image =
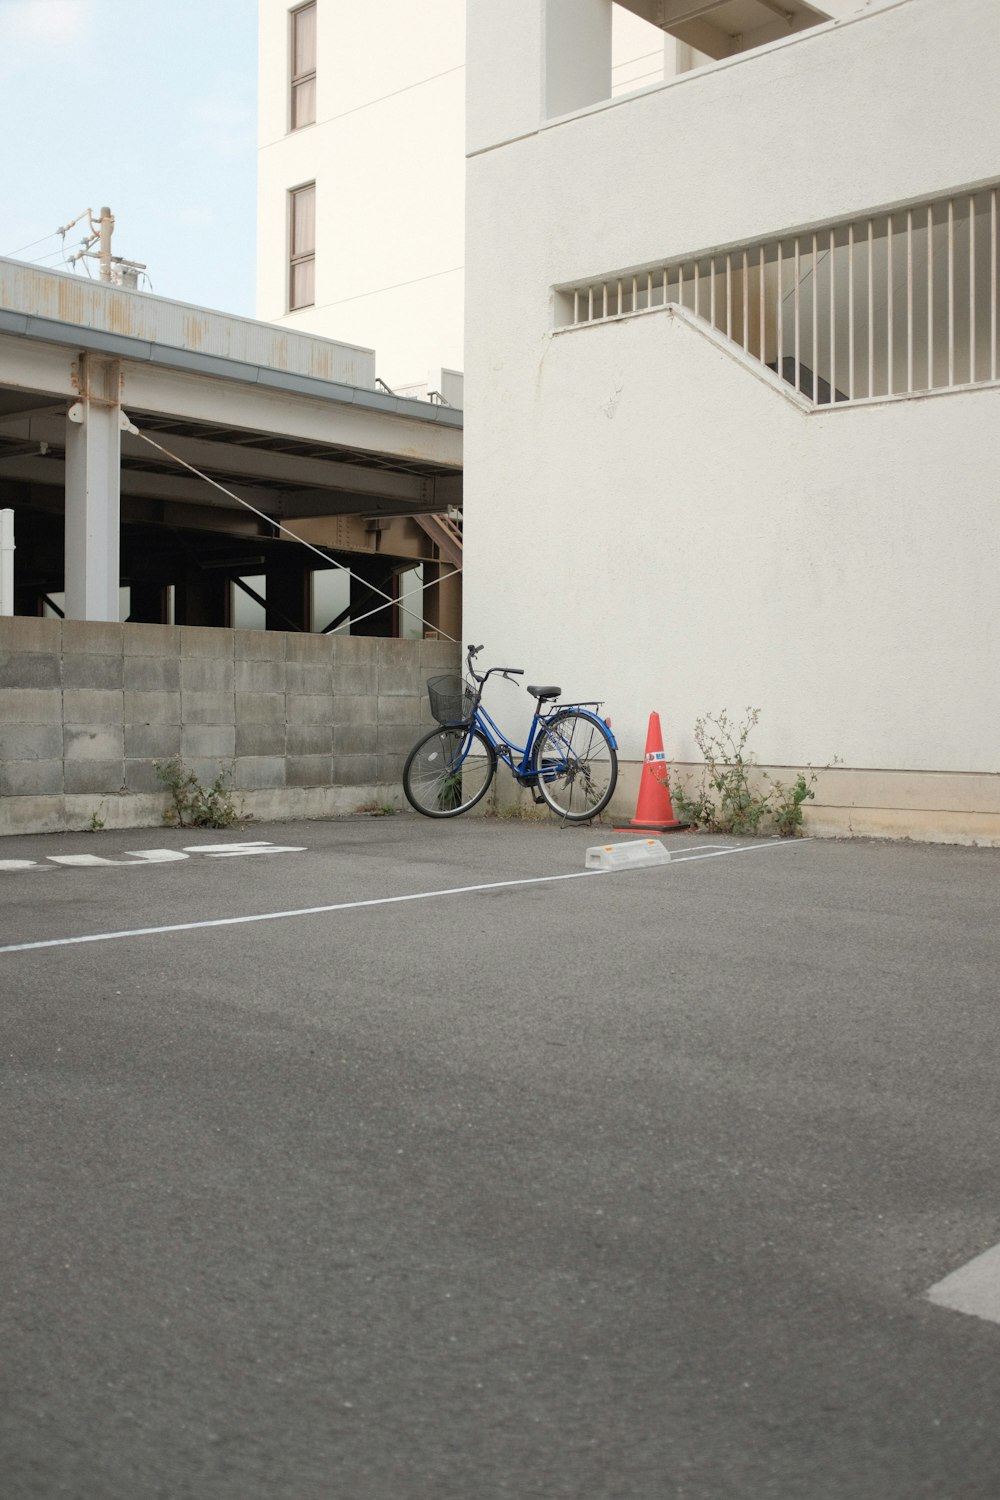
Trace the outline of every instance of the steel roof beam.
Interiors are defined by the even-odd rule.
[[[285,486],[313,486],[322,489],[414,501],[420,501],[422,480],[416,476],[338,462],[331,453],[330,460],[307,458],[255,447],[207,441],[169,434],[149,433],[153,440],[195,467],[215,473],[250,477]],[[123,452],[127,457],[162,458],[148,443],[127,433],[123,435]],[[135,423],[142,432],[141,420]]]
[[[442,505],[461,503],[461,475],[423,476],[337,461],[304,457],[272,449],[158,433],[149,435],[171,453],[222,481],[220,475],[280,489],[312,487],[327,492],[343,492],[356,496],[402,502],[418,508],[434,501],[433,491],[439,491]],[[0,455],[2,459],[4,438],[23,443],[45,443],[54,450],[65,447],[65,418],[46,407],[44,416],[20,415],[0,424]],[[126,432],[122,437],[123,483],[128,472],[128,459],[170,468],[170,457]],[[187,472],[178,464],[176,473],[179,478]]]

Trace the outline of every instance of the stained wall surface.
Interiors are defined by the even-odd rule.
[[[95,818],[108,827],[156,826],[169,802],[154,766],[177,755],[205,787],[224,771],[238,809],[260,818],[329,816],[353,811],[371,801],[399,801],[402,760],[429,724],[425,678],[458,665],[458,647],[450,643],[9,617],[0,620],[0,833],[87,828]]]

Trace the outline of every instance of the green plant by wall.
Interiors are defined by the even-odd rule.
[[[461,767],[460,766],[442,778],[438,791],[437,798],[438,807],[443,811],[454,809],[461,805],[463,784]]]
[[[217,828],[231,827],[241,821],[241,815],[233,800],[233,793],[229,785],[231,771],[223,769],[208,788],[203,787],[194,774],[184,764],[180,756],[174,756],[163,762],[154,762],[154,768],[157,778],[171,796],[172,805],[164,811],[163,821],[169,825]]]
[[[359,805],[355,810],[356,814],[374,817],[388,817],[394,815],[400,810],[396,801],[382,801],[374,800]]]
[[[706,714],[696,721],[694,737],[705,762],[700,785],[690,789],[675,776],[668,780],[674,812],[679,819],[708,832],[726,835],[754,835],[771,830],[782,837],[796,837],[803,823],[803,802],[812,799],[819,773],[811,768],[799,771],[791,785],[772,778],[759,767],[747,743],[760,718],[760,709],[747,708],[742,722],[730,717],[725,709],[716,715]]]
[[[790,787],[776,780],[772,783],[773,791],[772,814],[776,833],[782,837],[795,837],[803,824],[803,803],[814,798],[813,788],[818,777],[817,773],[811,771],[807,781],[805,772],[800,771]]]

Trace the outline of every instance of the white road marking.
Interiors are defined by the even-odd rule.
[[[402,903],[517,886],[522,886],[589,877],[595,872],[583,871],[563,875],[540,877],[415,893],[264,913],[116,931],[2,946],[0,953],[14,952],[117,940],[126,938],[271,921]]]
[[[73,854],[75,855],[47,856],[50,862],[62,866],[74,868],[88,868],[118,866],[132,864],[131,860],[112,859],[90,854]]]
[[[925,1296],[937,1305],[994,1322],[1000,1323],[1000,1244],[981,1254],[931,1287]]]
[[[204,854],[210,857],[233,857],[246,855],[284,853],[293,852],[305,852],[305,846],[275,846],[266,841],[258,841],[248,843],[221,845],[208,845],[190,846],[184,851],[188,854]]]
[[[564,874],[508,880],[451,888],[263,913],[98,933],[0,946],[0,954],[79,945],[170,933],[265,922],[463,895],[494,890],[530,886],[579,879],[601,878],[608,872],[585,870]],[[753,852],[772,847],[792,847],[805,841],[797,840],[720,849],[687,857],[710,857],[714,854]],[[659,867],[669,871],[671,865]]]
[[[109,858],[90,853],[46,856],[46,862],[41,864],[32,860],[0,860],[0,871],[19,871],[46,869],[54,865],[71,868],[133,867],[138,863],[148,865],[187,860],[192,854],[223,858],[251,855],[265,855],[307,851],[305,846],[276,846],[267,841],[248,841],[240,844],[205,844],[188,847],[183,851],[160,848],[135,851],[124,851],[126,858]]]
[[[155,864],[187,860],[188,856],[185,852],[167,849],[158,848],[149,850],[133,851],[123,851],[129,856],[129,861],[137,860],[150,864]]]
[[[775,848],[792,847],[812,841],[812,836],[807,835],[798,838],[773,840],[767,843],[735,846],[716,846],[704,847],[693,852],[679,851],[672,856],[672,862],[683,862],[687,860],[718,857],[724,855],[732,855],[753,852],[759,852],[765,849]]]

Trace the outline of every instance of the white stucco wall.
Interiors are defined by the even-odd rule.
[[[680,316],[660,312],[613,324],[553,334],[553,287],[620,269],[766,237],[1000,178],[1000,120],[994,106],[1000,10],[991,0],[903,0],[543,127],[526,128],[524,84],[483,52],[488,17],[470,27],[470,98],[482,96],[470,125],[467,297],[490,316],[470,319],[466,348],[466,637],[569,692],[606,698],[627,758],[641,756],[649,711],[662,713],[670,757],[694,760],[693,720],[707,709],[761,707],[756,749],[762,760],[784,765],[841,757],[849,767],[990,772],[1000,769],[1000,712],[991,689],[1000,667],[996,613],[1000,556],[997,501],[999,389],[808,414]],[[529,80],[535,0],[518,0],[504,45]]]
[[[485,642],[491,659],[512,659],[572,694],[605,697],[627,757],[641,754],[650,710],[661,712],[674,759],[696,759],[693,721],[708,708],[762,708],[755,744],[761,759],[783,765],[844,759],[848,765],[989,771],[999,768],[996,697],[983,686],[996,677],[1000,636],[996,622],[1000,552],[994,473],[1000,472],[1000,390],[814,413],[806,412],[684,319],[667,312],[561,334],[553,340],[536,374],[535,414],[518,442],[507,424],[493,436],[506,458],[502,481],[484,498],[478,477],[467,524],[467,634]],[[504,569],[502,592],[486,511],[526,541],[517,551],[517,581]],[[572,443],[549,442],[549,413],[573,408]]]
[[[738,245],[854,215],[864,208],[914,201],[995,179],[1000,118],[994,106],[994,60],[1000,45],[1000,7],[987,0],[901,0],[892,8],[790,37],[787,41],[667,80],[662,85],[555,122],[521,128],[520,139],[485,141],[470,119],[468,193],[470,257],[494,246],[494,259],[531,266],[557,284],[729,245]],[[484,67],[482,76],[469,77],[470,117],[481,90],[502,91],[504,68]],[[517,221],[517,239],[497,241],[497,218],[509,204],[530,217]],[[525,25],[523,36],[509,36],[504,63],[523,53],[533,32]],[[469,286],[478,281],[485,267],[469,264]],[[479,107],[484,118],[501,115],[484,99]],[[515,14],[542,1],[521,0]],[[470,24],[470,70],[476,56]]]

